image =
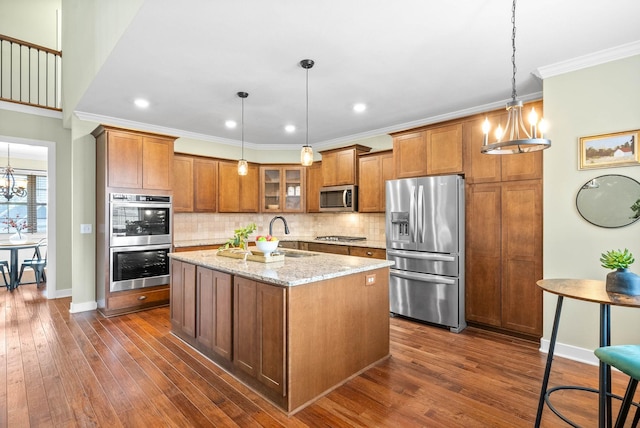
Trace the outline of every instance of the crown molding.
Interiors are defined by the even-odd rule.
[[[408,122],[329,140],[318,142],[312,144],[316,149],[329,148],[345,143],[378,136],[455,119],[502,108],[512,99],[510,98],[492,103]],[[241,141],[219,137],[172,128],[160,126],[118,118],[79,111],[74,111],[75,115],[82,120],[132,129],[137,129],[167,135],[228,145],[236,147],[241,147]],[[245,147],[254,150],[299,150],[301,144],[258,144],[245,141]],[[524,102],[541,99],[543,92],[537,92],[517,98]]]
[[[640,54],[640,40],[590,54],[578,57],[546,66],[539,67],[533,74],[542,79],[572,72],[610,62],[622,59]]]

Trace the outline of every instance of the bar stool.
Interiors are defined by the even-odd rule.
[[[0,260],[0,270],[2,274],[4,281],[5,286],[9,289],[9,283],[7,280],[6,273],[9,273],[9,265],[8,261],[4,260]]]
[[[595,355],[603,362],[613,367],[630,376],[630,380],[615,424],[616,428],[623,427],[631,405],[640,377],[640,345],[618,345],[612,346],[600,347],[594,351]],[[636,427],[640,419],[640,408],[636,410],[632,426]]]

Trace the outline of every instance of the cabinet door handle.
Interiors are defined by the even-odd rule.
[[[366,252],[367,256],[372,256],[373,254],[373,252],[369,251]]]
[[[145,295],[141,295],[143,296],[139,296],[138,299],[138,300],[143,301],[141,300],[146,300],[147,296]]]

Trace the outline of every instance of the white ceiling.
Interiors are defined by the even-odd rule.
[[[298,63],[307,57],[317,62],[309,72],[309,143],[319,146],[395,131],[505,105],[511,95],[511,0],[494,0],[374,0],[313,1],[309,0],[193,0],[187,3],[170,0],[146,0],[77,107],[77,113],[107,123],[122,123],[154,129],[165,129],[177,134],[237,145],[241,138],[240,129],[228,130],[223,123],[228,119],[240,120],[241,103],[237,91],[250,93],[245,102],[245,143],[254,148],[294,148],[305,143],[305,71]],[[521,0],[516,7],[517,89],[520,99],[540,98],[543,84],[533,74],[537,69],[640,41],[640,0]],[[135,97],[147,98],[152,105],[144,111],[133,106]],[[365,113],[355,114],[351,106],[358,101],[369,105]],[[283,129],[286,124],[298,126],[295,134],[286,134]]]
[[[10,159],[23,159],[30,160],[47,161],[47,157],[48,151],[47,147],[35,145],[24,144],[10,143]],[[7,156],[9,143],[0,141],[0,158],[5,159]],[[3,164],[0,167],[7,166]]]

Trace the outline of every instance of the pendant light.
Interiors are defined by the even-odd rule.
[[[242,99],[241,127],[242,151],[241,159],[238,162],[238,173],[240,176],[244,176],[248,174],[248,164],[244,157],[244,99],[248,97],[249,94],[246,92],[238,92],[236,95]]]
[[[517,99],[515,78],[516,72],[515,54],[516,50],[515,42],[516,28],[515,22],[516,0],[513,0],[512,11],[512,72],[512,101],[506,104],[506,108],[508,115],[506,126],[503,130],[499,124],[495,132],[496,141],[490,144],[488,142],[488,135],[491,128],[488,118],[485,119],[482,129],[484,134],[483,144],[481,149],[481,153],[488,154],[513,154],[524,153],[543,150],[551,146],[551,141],[543,137],[547,127],[547,125],[543,118],[539,122],[537,114],[533,108],[528,116],[529,124],[529,129],[528,131],[522,117],[522,112],[523,102]]]
[[[301,164],[304,166],[309,166],[313,164],[313,150],[309,143],[309,106],[308,73],[309,69],[314,66],[314,61],[309,59],[305,59],[300,62],[300,66],[306,70],[306,141],[305,145],[301,148]]]
[[[7,166],[4,170],[2,178],[2,185],[0,185],[0,195],[4,196],[7,201],[9,201],[15,196],[20,197],[24,197],[27,193],[23,182],[17,184],[14,175],[14,170],[10,164],[10,145],[11,144],[7,143]]]

